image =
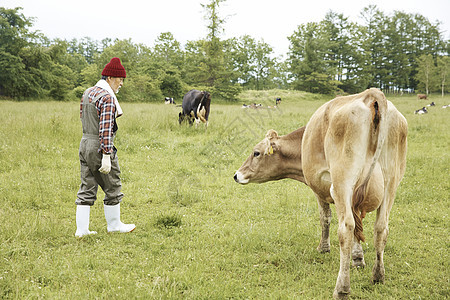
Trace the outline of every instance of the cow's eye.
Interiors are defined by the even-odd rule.
[[[253,157],[258,157],[260,154],[260,152],[256,151],[254,151],[253,155],[255,156]]]

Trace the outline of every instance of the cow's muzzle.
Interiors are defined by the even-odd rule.
[[[239,171],[237,171],[234,176],[235,177],[233,177],[236,182],[242,184],[246,184],[250,181],[248,179],[244,179],[244,178],[243,174]]]

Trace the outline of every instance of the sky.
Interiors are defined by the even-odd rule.
[[[32,30],[38,30],[50,39],[58,38],[67,40],[89,37],[97,41],[107,38],[131,39],[133,43],[141,43],[151,47],[162,32],[171,32],[176,40],[183,45],[188,42],[206,38],[208,21],[204,19],[205,11],[201,5],[209,2],[209,0],[71,0],[0,0],[0,6],[8,8],[23,7],[22,13],[28,18],[35,17]],[[249,35],[255,39],[269,44],[273,48],[275,55],[285,55],[289,47],[288,36],[292,35],[299,25],[323,20],[327,12],[331,11],[342,14],[351,21],[363,24],[360,14],[363,8],[374,4],[389,17],[395,10],[407,13],[419,13],[433,23],[440,21],[444,39],[450,39],[450,0],[315,0],[227,0],[219,5],[219,16],[225,19],[224,32],[220,38],[224,39]]]

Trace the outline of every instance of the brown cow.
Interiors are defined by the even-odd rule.
[[[426,94],[419,94],[417,95],[419,100],[423,99],[426,100],[428,99]]]
[[[279,136],[274,130],[269,130],[265,139],[254,147],[253,152],[239,169],[234,176],[235,181],[242,184],[254,182],[259,183],[286,178],[295,179],[308,185],[315,194],[319,205],[322,234],[318,248],[320,252],[330,252],[329,228],[331,220],[331,210],[329,204],[334,203],[339,223],[338,231],[341,253],[340,268],[333,296],[337,298],[347,298],[350,291],[350,258],[353,257],[353,266],[365,266],[360,240],[364,241],[362,230],[362,220],[367,212],[377,210],[374,232],[376,256],[372,279],[374,283],[383,282],[385,273],[383,259],[383,254],[387,238],[389,214],[394,201],[396,190],[404,174],[406,165],[407,131],[407,123],[404,117],[384,95],[380,90],[371,89],[359,94],[336,98],[322,105],[313,115],[307,125],[285,136]]]

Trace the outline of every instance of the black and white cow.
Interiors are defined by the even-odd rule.
[[[165,104],[172,104],[176,105],[176,104],[173,98],[171,97],[165,97]]]
[[[422,107],[424,108],[415,111],[414,113],[417,114],[423,114],[428,113],[428,111],[426,107]]]
[[[179,123],[181,124],[184,120],[188,120],[190,125],[192,125],[195,119],[196,125],[201,121],[206,124],[205,126],[207,127],[210,110],[211,94],[206,91],[201,91],[193,89],[186,93],[183,98],[182,107],[182,112],[179,113]]]
[[[249,105],[245,104],[242,105],[242,108],[249,108],[256,109],[264,107],[261,105],[263,104],[259,104],[253,103]]]

